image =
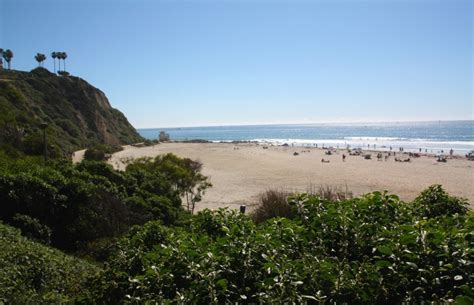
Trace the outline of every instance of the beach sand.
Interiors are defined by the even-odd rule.
[[[197,204],[196,210],[207,208],[214,209],[222,207],[238,208],[242,204],[246,204],[250,211],[255,205],[259,194],[268,189],[278,189],[292,191],[306,191],[312,187],[327,186],[338,186],[346,188],[357,196],[368,192],[385,190],[398,195],[404,200],[412,200],[423,190],[433,184],[442,184],[450,194],[467,198],[473,209],[474,197],[474,161],[458,158],[448,159],[448,163],[439,163],[434,156],[424,156],[417,158],[411,158],[412,162],[395,162],[393,156],[386,161],[377,161],[376,152],[372,152],[372,160],[366,160],[360,156],[349,156],[346,152],[346,162],[342,161],[342,150],[328,156],[323,149],[310,148],[271,146],[265,149],[260,145],[248,143],[241,144],[221,143],[166,143],[147,147],[139,147],[126,146],[123,151],[114,154],[108,162],[118,169],[124,169],[124,162],[132,158],[151,157],[166,153],[173,153],[179,156],[198,160],[203,163],[203,173],[209,177],[213,187],[206,192],[202,202]],[[408,156],[397,153],[397,157],[408,158]],[[322,158],[331,161],[328,163],[321,163]],[[292,154],[298,152],[297,157]]]

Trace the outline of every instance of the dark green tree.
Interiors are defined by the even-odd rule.
[[[172,154],[165,154],[167,155],[158,156],[154,159],[141,159],[128,166],[127,170],[135,170],[139,169],[147,171],[155,171],[161,173],[168,179],[173,182],[174,189],[186,200],[185,206],[189,212],[193,213],[195,208],[196,203],[200,202],[206,190],[212,186],[207,177],[201,173],[202,165],[201,163],[187,158],[180,158]]]

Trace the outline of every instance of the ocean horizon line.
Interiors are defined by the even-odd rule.
[[[205,125],[179,126],[169,126],[149,127],[145,127],[135,128],[139,130],[172,129],[195,128],[204,128],[227,127],[249,127],[256,126],[254,127],[267,126],[316,126],[327,125],[325,126],[337,125],[341,126],[348,125],[372,125],[395,124],[401,124],[432,123],[467,122],[474,122],[474,118],[472,119],[463,119],[455,120],[451,119],[445,120],[410,120],[402,121],[404,120],[396,121],[373,121],[331,122],[315,122],[307,123],[309,122],[299,123],[260,123],[238,124],[227,124]]]

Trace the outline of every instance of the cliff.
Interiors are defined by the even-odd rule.
[[[82,79],[74,76],[58,76],[42,68],[37,68],[30,72],[12,71],[0,71],[0,146],[8,150],[16,149],[29,154],[42,154],[42,136],[41,123],[49,124],[46,129],[49,144],[48,147],[51,155],[66,155],[75,150],[99,144],[115,145],[128,144],[143,140],[127,119],[119,110],[112,108],[105,94]]]

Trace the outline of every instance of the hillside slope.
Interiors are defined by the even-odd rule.
[[[101,269],[86,261],[67,255],[60,251],[23,237],[18,229],[0,223],[0,304],[60,304],[71,303],[73,297],[82,292],[88,278]]]
[[[56,75],[42,68],[37,68],[30,72],[12,71],[0,71],[0,127],[0,146],[18,149],[28,154],[42,154],[42,131],[40,127],[43,122],[48,124],[47,131],[50,155],[57,155],[68,154],[75,150],[97,144],[104,144],[113,145],[128,144],[142,140],[142,138],[119,110],[112,108],[105,94],[82,79],[74,76],[64,77]]]

